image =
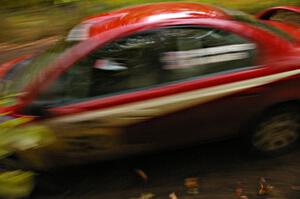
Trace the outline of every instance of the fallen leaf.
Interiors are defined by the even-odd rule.
[[[149,178],[148,177],[147,175],[143,170],[139,169],[135,169],[136,174],[143,179],[144,182],[147,182]]]
[[[172,199],[178,199],[174,191],[173,193],[169,194],[169,198]]]

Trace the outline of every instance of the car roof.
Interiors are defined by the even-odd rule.
[[[147,21],[151,22],[160,21],[166,19],[196,18],[210,18],[227,19],[231,19],[231,16],[221,9],[210,5],[205,4],[182,2],[167,2],[165,3],[160,3],[139,5],[121,9],[89,17],[83,21],[82,21],[80,25],[74,28],[73,34],[75,33],[78,35],[71,35],[71,38],[80,38],[80,36],[84,39],[91,37],[100,33],[106,30],[119,27],[126,25]]]

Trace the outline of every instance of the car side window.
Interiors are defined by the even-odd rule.
[[[43,101],[48,100],[58,100],[59,102],[66,101],[66,102],[99,96],[104,96],[138,89],[159,84],[160,80],[160,70],[162,70],[160,63],[160,46],[155,33],[148,33],[146,34],[141,34],[122,39],[107,45],[103,48],[95,51],[79,62],[59,77],[47,90],[43,91],[38,99]]]
[[[181,80],[189,78],[201,77],[212,74],[226,72],[238,69],[242,69],[254,65],[255,53],[255,45],[247,40],[234,34],[214,29],[184,28],[186,29],[172,29],[166,30],[162,33],[172,45],[172,48],[166,49],[161,58],[165,72],[165,81],[172,81]]]
[[[57,105],[65,102],[69,103],[100,96],[106,96],[143,89],[149,88],[178,81],[183,81],[193,78],[201,78],[207,75],[212,75],[216,73],[225,72],[247,67],[253,65],[255,50],[255,45],[244,39],[236,35],[219,30],[206,28],[182,27],[173,27],[169,28],[160,29],[149,32],[131,36],[111,43],[102,48],[95,51],[80,61],[59,77],[47,90],[43,91],[37,100],[46,103]]]

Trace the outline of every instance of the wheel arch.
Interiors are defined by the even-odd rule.
[[[286,152],[293,149],[295,145],[292,145],[288,147],[278,151],[272,152],[264,152],[254,148],[251,141],[252,140],[252,136],[259,124],[270,117],[274,114],[279,113],[282,111],[291,110],[300,110],[300,99],[296,99],[294,100],[285,101],[277,103],[276,103],[264,108],[256,114],[252,116],[250,120],[244,125],[240,129],[239,136],[240,134],[240,141],[243,145],[243,148],[248,152],[253,155],[257,155],[265,157],[270,157],[278,155]],[[300,116],[300,111],[298,113]]]
[[[239,133],[241,135],[248,134],[252,132],[258,122],[262,120],[265,117],[271,114],[276,110],[283,109],[288,107],[292,107],[299,108],[300,111],[300,108],[300,99],[293,99],[295,100],[291,100],[275,103],[273,104],[264,108],[260,111],[259,111],[246,122],[247,123],[241,126]],[[300,114],[300,112],[299,111],[299,116]],[[246,128],[246,132],[245,130]]]

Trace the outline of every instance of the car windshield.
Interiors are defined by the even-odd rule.
[[[2,83],[6,85],[1,88],[6,88],[0,93],[3,95],[16,94],[21,92],[22,90],[35,76],[38,73],[46,67],[53,61],[57,58],[65,51],[76,44],[77,42],[61,40],[47,50],[37,55],[30,59],[25,60],[15,66],[13,70],[9,72],[9,73],[4,79]]]
[[[243,12],[229,9],[226,9],[222,8],[225,12],[232,16],[235,20],[255,26],[270,32],[279,36],[280,37],[285,39],[289,41],[293,41],[294,39],[287,33],[275,27],[263,22],[258,20],[254,17],[250,15]]]

